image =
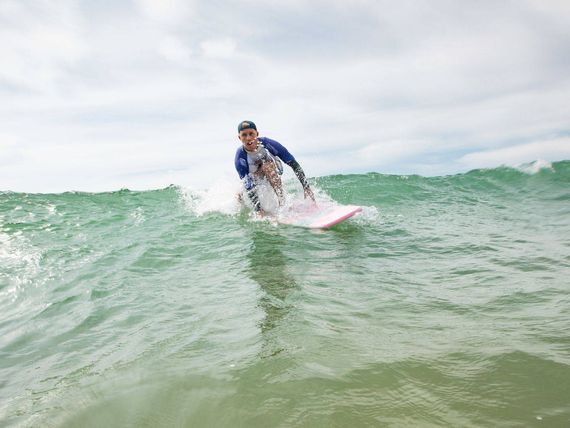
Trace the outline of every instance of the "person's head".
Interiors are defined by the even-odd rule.
[[[257,128],[254,122],[250,121],[242,121],[238,126],[238,137],[241,142],[246,150],[251,151],[255,150],[257,146],[257,141],[258,133]]]

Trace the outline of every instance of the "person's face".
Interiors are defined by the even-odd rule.
[[[242,143],[245,149],[249,151],[254,151],[257,146],[257,142],[258,132],[254,129],[245,129],[239,132],[238,137]]]

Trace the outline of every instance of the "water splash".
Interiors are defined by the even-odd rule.
[[[551,162],[541,159],[528,163],[524,163],[516,166],[515,169],[527,174],[531,175],[536,174],[543,170],[548,170],[553,171],[553,167]]]
[[[202,216],[206,214],[216,212],[228,215],[234,215],[238,213],[240,209],[240,203],[239,198],[240,186],[234,181],[225,179],[221,179],[214,182],[206,189],[197,190],[186,187],[179,187],[177,188],[186,209],[193,214],[197,216]]]

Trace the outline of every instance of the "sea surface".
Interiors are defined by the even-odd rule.
[[[360,204],[364,212],[328,230],[310,230],[255,219],[237,203],[232,186],[221,183],[201,191],[175,186],[159,190],[47,194],[0,192],[0,427],[570,427],[570,161],[480,170],[443,177],[402,176],[373,173],[312,178],[319,203]],[[290,200],[300,197],[297,181],[286,182]]]

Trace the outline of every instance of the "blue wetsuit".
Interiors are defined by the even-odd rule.
[[[253,172],[257,169],[257,165],[251,165],[248,158],[248,154],[242,145],[236,150],[235,161],[235,167],[239,175],[243,182],[248,195],[256,211],[261,210],[259,200],[255,189],[256,181],[253,176]],[[304,173],[301,167],[290,152],[282,145],[276,141],[266,137],[258,137],[261,146],[267,150],[271,156],[276,157],[283,161],[292,168],[302,185],[304,190],[308,190],[309,186]],[[262,158],[262,160],[270,160],[268,155],[267,159]]]

